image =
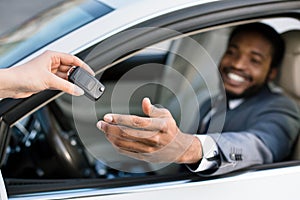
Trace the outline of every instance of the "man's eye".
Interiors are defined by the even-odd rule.
[[[257,64],[261,64],[261,61],[257,59],[253,59],[252,57],[251,61],[252,63]]]
[[[234,51],[229,49],[226,51],[227,56],[228,55],[233,55],[234,53]]]

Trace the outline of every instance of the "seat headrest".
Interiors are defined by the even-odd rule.
[[[285,42],[286,48],[285,53],[282,64],[279,76],[279,85],[288,93],[295,98],[300,99],[300,30],[294,30],[283,33],[282,36]]]

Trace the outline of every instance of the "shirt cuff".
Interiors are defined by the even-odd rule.
[[[187,164],[188,169],[193,172],[201,172],[213,169],[216,169],[220,164],[220,160],[219,151],[216,143],[213,138],[208,135],[194,135],[200,140],[202,147],[202,158],[198,163],[192,164]]]

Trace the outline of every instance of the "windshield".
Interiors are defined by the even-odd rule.
[[[37,16],[12,32],[5,35],[0,38],[0,68],[7,68],[13,65],[22,59],[53,41],[78,28],[108,13],[113,9],[104,4],[94,0],[75,0],[73,1],[67,1],[53,8],[42,14]]]

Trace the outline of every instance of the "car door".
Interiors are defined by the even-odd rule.
[[[201,51],[204,56],[200,59],[205,65],[210,64],[216,67],[223,45],[217,42],[215,35],[223,42],[231,27],[237,24],[258,21],[266,18],[289,17],[299,21],[300,2],[296,1],[222,1],[192,6],[172,11],[137,24],[83,49],[75,55],[85,60],[96,72],[98,77],[106,87],[105,95],[95,104],[84,97],[77,98],[62,94],[58,91],[45,91],[25,99],[4,99],[0,102],[1,124],[1,147],[2,169],[9,171],[8,161],[13,154],[6,149],[17,147],[11,142],[18,142],[25,126],[26,140],[35,144],[34,148],[26,148],[20,155],[36,155],[27,162],[38,167],[32,172],[35,176],[25,177],[27,168],[21,165],[16,167],[25,171],[22,178],[13,177],[13,173],[3,173],[9,199],[62,199],[128,198],[132,199],[143,198],[149,199],[157,196],[181,198],[186,195],[203,196],[215,199],[220,198],[230,191],[236,193],[230,198],[237,199],[244,195],[249,187],[261,192],[263,197],[281,197],[287,193],[294,195],[294,186],[285,187],[277,185],[266,187],[266,182],[288,182],[300,176],[299,162],[289,162],[265,167],[278,168],[276,172],[264,170],[249,175],[244,174],[247,170],[238,172],[244,175],[238,176],[234,173],[218,177],[201,177],[177,166],[170,165],[154,165],[140,162],[121,156],[115,152],[94,124],[108,112],[117,112],[141,114],[140,101],[144,96],[148,96],[162,106],[168,107],[183,130],[195,127],[193,123],[186,127],[189,118],[197,122],[197,118],[177,108],[186,103],[186,109],[197,111],[186,99],[187,95],[192,95],[192,101],[201,101],[201,96],[195,95],[199,89],[204,95],[217,90],[217,73],[212,77],[213,71],[197,71],[198,57],[188,57],[191,53],[179,45],[191,42],[190,47],[196,44],[195,53]],[[257,194],[247,192],[249,198],[255,198]],[[18,160],[17,154],[15,160],[11,162],[11,166],[16,165]],[[32,137],[32,131],[41,137]],[[292,169],[288,171],[281,166],[287,166]],[[51,162],[54,168],[47,168]],[[207,41],[214,43],[212,48]],[[223,194],[214,192],[220,190]]]

